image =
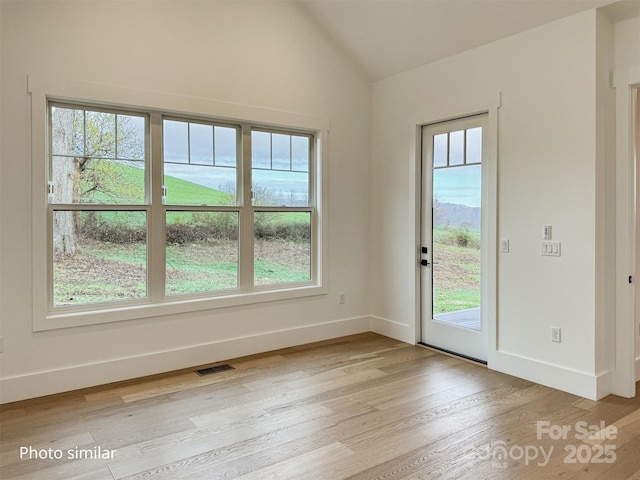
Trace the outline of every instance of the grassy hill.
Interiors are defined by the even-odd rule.
[[[105,203],[109,202],[138,204],[144,202],[144,172],[142,168],[125,164],[108,161],[93,161],[89,168],[82,174],[81,191],[81,197],[83,201],[91,203]],[[180,205],[232,205],[236,202],[234,196],[218,190],[171,176],[165,176],[165,184],[168,190],[167,204]],[[97,182],[99,189],[93,189]]]
[[[85,203],[144,204],[144,172],[142,168],[112,161],[102,161],[94,160],[82,174],[81,187],[81,198]],[[166,205],[194,205],[227,206],[235,205],[236,201],[233,195],[202,185],[167,175],[164,179],[168,192]],[[266,213],[261,215],[260,223],[275,225],[298,223],[309,224],[309,214],[302,212],[291,213]],[[94,216],[105,222],[134,227],[140,227],[144,221],[142,216],[130,214],[119,214],[115,212],[101,212]],[[188,224],[192,222],[192,214],[188,212],[179,214],[179,222]],[[95,189],[96,183],[101,188]]]

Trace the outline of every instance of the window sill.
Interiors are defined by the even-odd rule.
[[[327,287],[312,285],[307,285],[278,290],[260,291],[248,293],[238,293],[216,297],[181,299],[177,299],[160,303],[137,305],[129,305],[113,308],[113,307],[96,310],[76,312],[52,313],[41,319],[34,318],[33,331],[43,331],[133,320],[203,311],[231,307],[323,295],[327,293]]]

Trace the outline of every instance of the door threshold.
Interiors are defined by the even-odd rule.
[[[482,365],[486,366],[488,365],[487,361],[477,359],[473,357],[458,353],[445,349],[431,345],[424,342],[418,342],[417,345],[423,347],[443,353],[453,357],[459,358],[473,363]]]

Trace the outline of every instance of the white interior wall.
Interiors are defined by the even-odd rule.
[[[0,354],[1,401],[5,402],[189,366],[276,348],[368,330],[368,255],[370,86],[365,76],[295,3],[286,2],[91,2],[8,2],[1,2],[1,93],[2,103],[1,190],[2,246],[0,319],[5,351]],[[329,295],[116,323],[34,333],[32,329],[31,258],[30,100],[26,88],[27,75],[65,78],[215,100],[322,117],[330,122],[328,194]],[[338,292],[346,292],[346,305],[338,305]]]
[[[416,225],[408,207],[414,200],[407,194],[412,181],[407,143],[409,118],[417,111],[442,111],[449,102],[472,105],[477,98],[501,92],[498,133],[498,238],[510,238],[510,253],[498,255],[497,354],[489,357],[491,367],[586,396],[596,397],[596,318],[604,312],[596,302],[603,300],[602,281],[596,282],[598,229],[601,223],[596,184],[596,11],[588,11],[375,83],[373,92],[372,155],[372,258],[377,259],[372,268],[372,314],[382,323],[392,323],[396,331],[415,331],[415,275],[413,235]],[[561,258],[539,256],[542,224],[553,224],[554,239],[562,242]],[[550,326],[562,327],[563,341],[559,344],[550,342]]]

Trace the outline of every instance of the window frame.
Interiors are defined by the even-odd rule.
[[[150,153],[150,114],[135,109],[111,108],[94,104],[62,102],[50,99],[47,103],[47,144],[46,163],[47,179],[53,178],[53,151],[52,139],[49,134],[52,128],[52,122],[51,107],[81,110],[85,112],[90,111],[120,115],[127,114],[145,117],[144,144],[145,148],[144,165],[144,200],[140,203],[107,203],[79,202],[66,204],[47,201],[47,230],[46,234],[47,248],[47,310],[49,314],[72,313],[81,312],[89,310],[103,310],[109,308],[116,308],[146,304],[150,302],[150,279],[154,277],[149,259],[149,226],[151,215],[151,197],[150,180],[152,168]],[[146,277],[145,284],[146,296],[142,298],[134,298],[56,307],[54,300],[53,223],[53,218],[56,211],[91,212],[103,212],[107,211],[128,212],[144,212],[146,219],[145,223],[147,232],[146,249]]]
[[[329,121],[320,117],[191,97],[53,78],[29,76],[26,88],[31,97],[32,231],[32,331],[40,331],[146,318],[328,294],[327,194],[327,149],[329,130]],[[314,157],[310,161],[310,203],[308,207],[256,207],[251,204],[250,175],[237,174],[243,184],[236,186],[243,195],[237,197],[238,205],[206,207],[212,211],[245,210],[250,213],[240,216],[240,233],[252,241],[240,240],[240,249],[253,248],[253,228],[246,230],[255,210],[272,211],[311,210],[311,278],[309,282],[276,284],[263,287],[253,285],[253,250],[249,256],[240,252],[240,276],[250,271],[251,287],[241,284],[238,290],[192,295],[166,295],[163,274],[161,291],[148,280],[146,300],[126,300],[53,309],[49,293],[52,288],[52,243],[49,239],[52,226],[48,221],[52,217],[47,193],[50,144],[48,122],[49,103],[108,110],[117,113],[148,114],[148,131],[145,137],[148,149],[148,201],[133,208],[140,212],[148,209],[147,218],[147,277],[154,278],[153,266],[165,265],[164,217],[167,212],[201,207],[185,205],[157,205],[157,198],[161,198],[163,181],[162,138],[162,118],[177,118],[189,121],[241,126],[241,136],[250,135],[251,128],[294,134],[312,135],[315,140],[310,148]],[[250,142],[240,142],[240,170],[251,166]],[[74,209],[105,210],[113,206],[74,205]]]

